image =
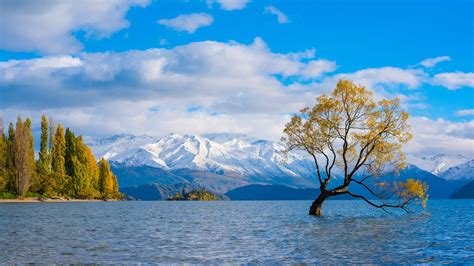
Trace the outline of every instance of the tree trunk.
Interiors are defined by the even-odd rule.
[[[310,208],[309,215],[320,216],[321,216],[322,212],[322,207],[323,203],[327,198],[328,196],[323,193],[322,193],[316,198],[318,199],[314,200]]]

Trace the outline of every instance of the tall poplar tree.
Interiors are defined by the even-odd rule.
[[[86,145],[82,143],[82,147],[84,155],[87,174],[86,176],[87,178],[86,183],[85,194],[89,197],[98,197],[100,196],[99,189],[99,167],[91,149]]]
[[[65,194],[64,188],[66,183],[65,174],[65,160],[66,144],[65,139],[64,130],[61,124],[58,124],[56,132],[52,141],[51,154],[51,168],[55,181],[55,190],[57,194]]]
[[[8,132],[8,137],[6,142],[7,146],[7,178],[8,180],[6,186],[7,184],[7,190],[14,192],[15,190],[15,174],[16,168],[14,159],[15,155],[14,156],[15,131],[14,126],[12,122],[9,123]]]
[[[13,160],[14,166],[15,188],[17,195],[22,196],[27,192],[32,178],[34,173],[34,148],[33,137],[31,131],[31,120],[28,118],[23,122],[20,116],[18,118],[15,131],[13,146]]]
[[[103,158],[102,158],[99,163],[99,172],[100,170],[99,179],[99,190],[103,197],[113,197],[118,194],[118,188],[117,177],[111,172],[109,163]]]
[[[66,174],[69,178],[69,185],[70,193],[75,196],[86,196],[86,192],[88,184],[88,173],[87,160],[84,146],[81,136],[75,137],[74,133],[67,127],[65,136],[66,142],[66,149],[65,164]]]
[[[48,140],[49,136],[48,131],[48,123],[47,119],[45,115],[42,116],[41,126],[40,147],[38,163],[38,174],[45,176],[49,174],[50,170],[50,158]]]
[[[48,150],[51,157],[53,143],[56,131],[55,125],[53,120],[50,116],[49,121],[49,134]]]
[[[7,139],[4,133],[3,128],[3,121],[0,117],[0,192],[4,192],[6,188],[9,180],[8,176],[7,159],[7,153],[8,155],[7,148]]]
[[[51,158],[49,148],[49,141],[48,122],[46,116],[42,114],[41,128],[40,145],[39,158],[36,164],[36,177],[32,185],[32,191],[42,194],[49,195],[53,194],[54,187],[53,180],[52,176],[50,175],[51,171]]]

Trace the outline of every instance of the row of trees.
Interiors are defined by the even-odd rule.
[[[109,163],[103,158],[98,164],[89,147],[83,143],[82,135],[77,137],[68,127],[65,131],[60,123],[56,127],[51,118],[49,122],[43,114],[41,124],[40,148],[37,161],[35,160],[34,143],[31,127],[31,121],[28,117],[24,122],[19,116],[15,125],[10,122],[7,135],[3,129],[3,124],[0,120],[0,193],[21,197],[33,194],[48,197],[102,198],[115,198],[119,197],[117,178],[111,171]]]

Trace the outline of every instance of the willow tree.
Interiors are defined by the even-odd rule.
[[[389,100],[385,99],[375,101],[372,92],[347,80],[340,80],[332,93],[319,96],[313,108],[304,108],[286,124],[283,141],[287,144],[287,151],[294,150],[301,150],[309,154],[314,162],[320,193],[311,205],[309,214],[321,216],[323,202],[330,197],[345,194],[363,200],[372,206],[386,210],[388,208],[400,208],[407,211],[407,205],[412,202],[419,202],[425,205],[427,198],[426,192],[427,186],[419,181],[410,179],[405,182],[389,182],[382,178],[392,173],[398,173],[406,164],[406,158],[402,150],[402,145],[408,142],[412,137],[409,131],[408,118],[408,113],[402,110],[398,99]],[[357,194],[350,191],[353,186],[360,186],[366,193]],[[381,201],[373,201],[372,198],[381,199]]]

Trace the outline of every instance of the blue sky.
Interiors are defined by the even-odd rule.
[[[5,120],[12,120],[19,114],[39,120],[40,113],[44,113],[88,136],[100,136],[128,132],[138,134],[164,135],[171,132],[186,133],[237,132],[277,140],[289,115],[303,106],[313,104],[317,95],[330,91],[339,77],[349,78],[374,90],[378,97],[401,97],[404,106],[412,116],[412,126],[415,136],[411,151],[421,153],[473,153],[474,147],[474,52],[473,1],[463,1],[246,1],[242,0],[188,1],[151,1],[141,0],[119,1],[33,1],[1,1],[0,6],[0,109]],[[423,148],[421,143],[436,142],[433,147]]]

